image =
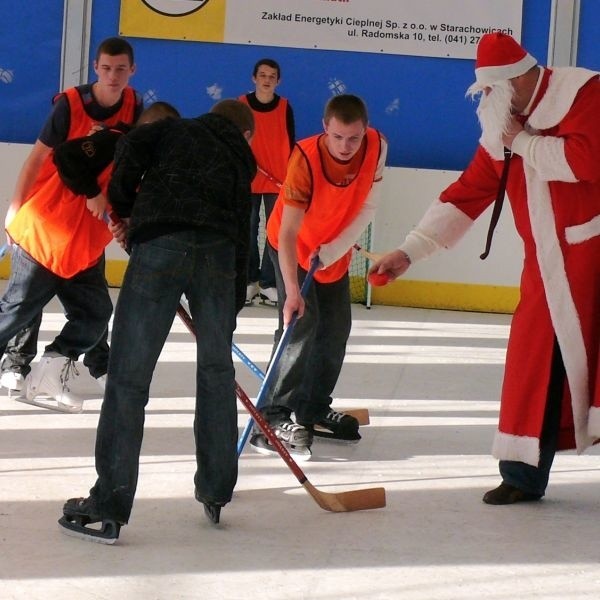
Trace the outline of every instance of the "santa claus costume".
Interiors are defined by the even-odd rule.
[[[493,455],[501,461],[502,479],[536,498],[543,496],[555,450],[576,448],[579,454],[600,438],[600,390],[599,371],[600,327],[596,324],[600,310],[600,81],[596,72],[581,68],[537,68],[538,78],[526,110],[516,117],[525,129],[514,137],[506,190],[518,232],[524,243],[524,260],[520,286],[520,301],[513,316],[508,346],[498,428],[493,445]],[[503,145],[501,137],[493,141],[484,132],[475,156],[458,180],[447,188],[433,204],[414,231],[409,234],[401,248],[413,262],[441,247],[451,247],[496,197],[503,165]],[[487,94],[498,81],[516,79],[536,66],[536,60],[508,35],[497,33],[483,35],[478,48],[476,67],[477,86]]]

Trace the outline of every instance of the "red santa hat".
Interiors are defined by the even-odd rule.
[[[478,45],[475,69],[476,83],[482,86],[488,86],[503,80],[507,80],[522,75],[537,64],[537,60],[532,56],[509,35],[499,32],[483,34]]]

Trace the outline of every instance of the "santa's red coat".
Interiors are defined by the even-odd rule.
[[[554,338],[558,340],[567,375],[564,393],[559,449],[575,448],[581,452],[600,438],[600,199],[600,83],[597,73],[580,68],[557,68],[545,72],[536,104],[526,123],[526,131],[534,137],[523,136],[522,155],[513,154],[507,188],[516,227],[524,243],[524,261],[520,287],[520,301],[513,317],[508,345],[498,431],[494,439],[493,455],[499,459],[516,460],[538,465],[539,445],[549,384]],[[442,245],[451,246],[496,197],[502,167],[501,148],[485,148],[480,145],[472,162],[458,180],[446,189],[424,218],[422,225]]]

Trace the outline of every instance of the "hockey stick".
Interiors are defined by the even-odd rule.
[[[283,183],[277,179],[267,171],[264,169],[259,165],[257,165],[257,170],[263,175],[270,181],[275,184],[278,188],[282,187]]]
[[[267,393],[275,374],[275,369],[285,348],[290,340],[293,329],[297,320],[297,313],[294,313],[290,322],[284,331],[274,352],[268,369],[264,376],[256,398],[256,409],[261,408]],[[316,255],[312,261],[309,269],[302,284],[300,292],[302,297],[305,297],[315,272],[319,264],[319,259]],[[237,448],[238,456],[240,456],[247,441],[253,426],[253,421],[251,417],[247,423],[239,440]]]
[[[258,425],[262,432],[284,461],[302,486],[313,498],[322,509],[333,512],[348,512],[380,508],[386,505],[385,491],[383,487],[332,493],[321,491],[311,484],[307,477],[275,434],[270,426],[241,387],[235,382],[236,395]],[[190,316],[180,303],[176,313],[192,335],[196,336],[194,325]]]
[[[364,249],[357,243],[353,244],[353,248],[366,258],[372,261],[376,261],[383,257],[384,255],[382,254],[374,253]]]
[[[232,351],[249,369],[260,381],[264,380],[265,374],[235,343],[232,346]],[[357,419],[359,425],[368,425],[370,422],[369,410],[365,408],[359,408],[357,409],[343,409],[342,412],[351,416]]]
[[[320,491],[310,483],[307,477],[275,434],[260,412],[256,409],[252,402],[236,382],[236,394],[256,422],[263,433],[285,462],[303,487],[313,498],[322,509],[333,512],[348,512],[380,508],[386,505],[385,491],[383,487],[332,493]]]

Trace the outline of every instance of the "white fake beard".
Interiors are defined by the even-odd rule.
[[[487,95],[475,84],[466,93],[472,97],[481,92],[479,104],[476,112],[482,129],[482,134],[479,140],[481,144],[490,154],[493,158],[499,160],[503,158],[503,145],[502,136],[507,130],[512,117],[511,111],[514,89],[510,80],[504,80],[490,86],[491,90]]]

